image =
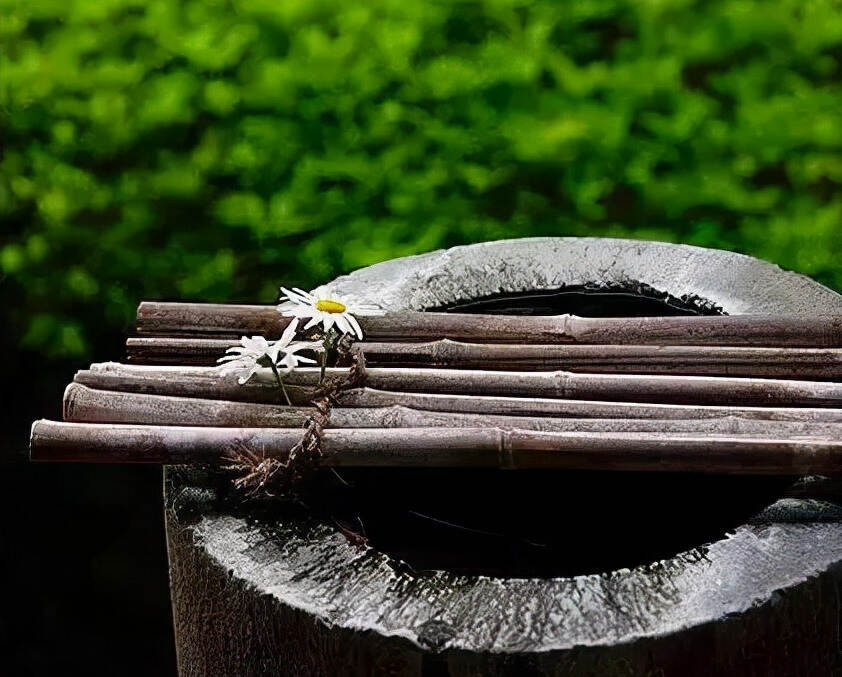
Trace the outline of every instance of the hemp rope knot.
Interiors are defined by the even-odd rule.
[[[344,335],[337,344],[338,363],[350,363],[346,378],[327,380],[314,389],[311,401],[314,411],[307,419],[301,440],[292,448],[285,460],[257,455],[244,444],[239,445],[228,454],[228,459],[231,463],[225,469],[243,474],[232,481],[236,489],[245,490],[250,497],[262,491],[270,495],[277,491],[292,490],[315,466],[315,461],[323,455],[322,442],[324,429],[329,425],[332,408],[340,391],[363,386],[366,381],[366,365],[362,351],[353,349],[351,340]]]

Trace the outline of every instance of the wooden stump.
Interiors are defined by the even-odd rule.
[[[179,670],[182,675],[746,675],[824,675],[839,669],[839,584],[842,579],[842,511],[836,506],[837,486],[815,479],[789,489],[777,480],[602,475],[597,473],[484,473],[472,480],[452,473],[360,473],[342,478],[358,485],[351,491],[329,476],[318,490],[337,499],[312,510],[239,508],[221,499],[214,485],[201,473],[169,468],[165,484],[167,529]],[[519,309],[571,304],[571,297],[541,295],[511,300],[517,293],[586,288],[630,292],[642,299],[639,312],[651,314],[672,304],[705,312],[811,314],[842,312],[842,297],[808,279],[745,256],[678,245],[616,240],[552,238],[482,244],[382,263],[335,280],[329,289],[392,309],[436,309],[495,296],[484,308]],[[571,312],[607,312],[624,297],[579,295]],[[366,526],[370,548],[355,542]]]

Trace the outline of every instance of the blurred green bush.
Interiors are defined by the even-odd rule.
[[[377,260],[478,240],[545,234],[635,236],[730,248],[765,257],[842,289],[842,267],[837,262],[842,236],[842,6],[834,0],[726,1],[638,0],[415,2],[404,0],[0,0],[0,209],[4,300],[25,345],[54,356],[84,355],[103,333],[126,327],[140,298],[273,301],[280,283],[308,286]]]

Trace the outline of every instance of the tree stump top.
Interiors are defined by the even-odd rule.
[[[166,484],[167,516],[177,641],[182,674],[197,674],[212,661],[238,661],[243,674],[260,673],[261,667],[298,666],[303,673],[331,673],[331,663],[352,665],[347,672],[366,672],[366,666],[398,665],[397,674],[422,674],[430,656],[451,656],[447,661],[494,674],[490,666],[508,657],[527,657],[539,675],[564,661],[582,671],[601,664],[588,648],[616,647],[612,660],[643,661],[651,647],[688,631],[699,632],[729,618],[751,618],[759,610],[779,603],[780,591],[802,589],[842,561],[842,522],[833,503],[786,497],[716,539],[637,566],[560,576],[531,577],[470,575],[443,570],[418,574],[393,556],[353,544],[336,524],[306,515],[281,522],[218,508],[200,473],[169,469]],[[639,241],[584,238],[538,238],[473,245],[380,263],[342,277],[327,285],[332,292],[391,309],[430,309],[500,294],[577,287],[655,291],[732,314],[749,313],[801,315],[842,312],[842,297],[812,280],[743,255],[688,246]],[[718,647],[738,653],[737,641],[768,641],[766,624],[750,620],[739,637],[720,637]],[[816,634],[794,622],[787,629],[798,647]],[[794,596],[789,599],[793,620],[810,608],[811,600]],[[207,625],[208,614],[221,614],[218,628]],[[698,500],[717,501],[718,496],[703,496]]]

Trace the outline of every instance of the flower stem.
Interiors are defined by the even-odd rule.
[[[276,364],[272,361],[270,361],[270,365],[273,372],[275,376],[280,389],[286,401],[287,405],[291,406],[291,401],[288,394]]]
[[[330,335],[325,335],[323,342],[323,349],[320,360],[321,364],[320,379],[320,386],[324,383],[326,375],[326,369],[328,354],[331,348],[331,344]]]

